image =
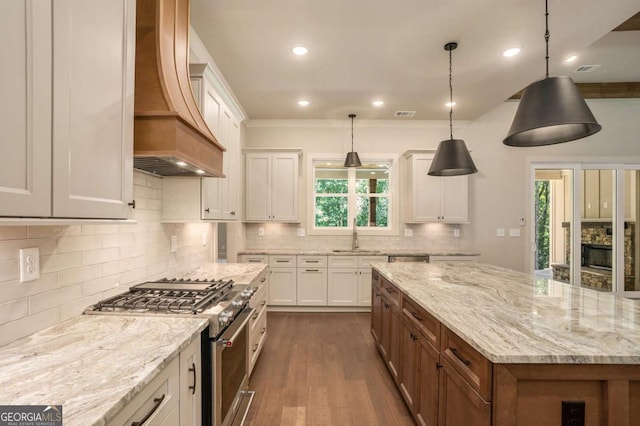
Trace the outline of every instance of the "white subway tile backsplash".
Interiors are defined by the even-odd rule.
[[[112,248],[109,248],[96,250],[86,251],[82,253],[82,265],[91,265],[109,262],[119,259],[119,250],[116,246]]]
[[[0,304],[0,324],[2,324],[19,319],[28,315],[29,311],[29,306],[28,299],[24,298],[24,299],[13,300],[6,303]]]
[[[0,227],[0,346],[82,313],[87,306],[126,290],[130,286],[146,281],[188,272],[210,261],[210,247],[201,245],[201,234],[211,232],[211,224],[164,224],[160,223],[161,211],[162,179],[134,171],[134,196],[137,205],[133,213],[136,224],[75,225],[71,226],[30,226]],[[41,259],[41,279],[25,283],[19,283],[19,248],[39,247]],[[171,235],[178,235],[178,253],[170,253],[169,243]]]

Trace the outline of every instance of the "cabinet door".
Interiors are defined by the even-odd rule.
[[[223,214],[220,194],[221,182],[222,178],[202,178],[201,191],[201,219],[221,219]]]
[[[438,399],[438,391],[439,381],[438,376],[440,367],[439,362],[439,354],[428,342],[422,335],[419,340],[419,369],[413,373],[417,375],[417,395],[414,406],[415,414],[419,424],[424,425],[435,426],[437,421]]]
[[[371,328],[372,334],[378,345],[382,344],[381,343],[381,337],[383,301],[382,300],[381,292],[376,286],[372,286],[372,294],[371,323]]]
[[[327,306],[327,268],[297,268],[297,306]]]
[[[271,176],[270,172],[271,168],[271,156],[267,153],[247,153],[246,158],[245,169],[246,173],[245,186],[245,220],[250,221],[266,221],[271,220],[271,213],[270,209],[271,197]]]
[[[58,0],[53,3],[53,199],[53,217],[127,218],[133,190],[133,110],[135,26],[135,0],[86,0],[82,1]]]
[[[432,156],[415,156],[411,158],[413,162],[412,171],[412,181],[413,213],[412,211],[413,221],[420,222],[431,222],[440,220],[441,210],[442,185],[441,180],[444,178],[431,176],[427,174],[432,162]]]
[[[285,306],[296,305],[297,301],[296,290],[296,268],[270,268],[269,299],[269,305],[283,305]]]
[[[419,359],[420,352],[419,335],[418,331],[404,318],[403,323],[401,336],[402,354],[402,372],[399,386],[402,394],[410,410],[415,413],[417,404],[416,400],[418,383],[416,374],[419,370]]]
[[[239,220],[238,207],[238,202],[239,192],[238,192],[240,172],[239,158],[240,152],[240,123],[231,115],[228,125],[228,139],[227,154],[228,174],[226,179],[227,187],[227,194],[223,201],[223,211],[227,220]]]
[[[358,284],[357,269],[329,269],[328,284],[328,306],[358,306]]]
[[[3,59],[0,68],[2,75],[0,86],[4,101],[0,108],[0,156],[4,160],[0,171],[0,216],[51,216],[51,210],[51,65],[51,2],[37,2],[26,0],[0,2],[0,14],[3,18],[3,24],[0,28],[0,55]]]
[[[180,375],[180,407],[179,414],[180,420],[179,425],[200,425],[202,422],[202,395],[201,391],[202,387],[201,350],[201,345],[200,336],[191,342],[179,355]]]
[[[298,188],[299,178],[298,174],[299,160],[297,153],[274,153],[272,163],[271,200],[271,219],[279,221],[298,221]]]
[[[441,359],[439,400],[438,421],[438,426],[452,425],[450,426],[460,425],[489,426],[491,423],[491,404],[483,400],[451,365],[445,359]]]
[[[371,306],[372,301],[371,296],[371,289],[372,271],[370,267],[368,268],[362,268],[358,270],[358,306]]]
[[[442,205],[441,220],[446,222],[457,223],[468,221],[468,176],[451,176],[446,178],[442,178]]]

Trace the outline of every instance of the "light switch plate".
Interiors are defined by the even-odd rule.
[[[39,259],[39,247],[31,248],[20,249],[19,253],[20,261],[20,282],[26,282],[34,280],[40,278]]]
[[[413,230],[411,228],[405,227],[404,230],[404,236],[407,237],[413,237]]]
[[[264,227],[259,227],[258,230],[258,236],[262,237],[263,235],[264,237]]]

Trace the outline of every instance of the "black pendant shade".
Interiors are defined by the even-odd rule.
[[[453,109],[452,86],[452,51],[457,48],[457,43],[451,42],[445,45],[444,49],[449,52],[449,77],[450,99],[449,124],[450,126],[450,139],[441,141],[438,146],[429,170],[427,175],[436,176],[454,176],[472,174],[478,171],[472,159],[464,141],[460,139],[453,139],[452,132],[452,117]]]
[[[597,133],[601,128],[585,102],[578,88],[570,77],[559,76],[544,79],[533,83],[524,90],[519,106],[507,136],[502,142],[507,145],[520,147],[541,146],[562,143],[582,138]]]
[[[438,146],[428,174],[434,176],[453,176],[471,174],[478,172],[472,159],[464,141],[460,139],[451,139],[441,141]]]
[[[544,79],[530,84],[524,91],[513,121],[506,138],[502,141],[506,145],[520,147],[530,147],[556,144],[570,141],[586,137],[596,133],[601,130],[601,126],[597,122],[572,79],[568,77],[549,77],[549,39],[548,0],[545,0],[545,21],[546,75]]]
[[[349,118],[351,118],[351,152],[348,153],[345,160],[344,167],[360,167],[362,164],[359,158],[358,153],[354,151],[353,144],[353,121],[356,116],[355,114],[349,114]]]

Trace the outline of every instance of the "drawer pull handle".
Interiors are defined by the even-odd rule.
[[[388,292],[386,293],[393,294],[397,292],[397,291],[391,288],[387,287],[384,289]]]
[[[266,281],[266,277],[263,277],[260,281],[260,283],[264,283]]]
[[[385,308],[386,309],[387,309],[391,306],[388,304],[383,302],[383,304]]]
[[[193,372],[193,386],[189,386],[188,388],[192,390],[192,394],[195,394],[196,390],[197,377],[196,376],[196,368],[195,363],[192,363],[192,367],[190,367],[188,371]]]
[[[417,313],[413,312],[411,312],[411,314],[417,321],[421,321],[424,319],[420,317],[419,317]]]
[[[266,331],[266,327],[263,327],[261,331],[261,334],[264,334]]]
[[[259,313],[257,312],[253,315],[252,320],[253,320],[257,319],[259,315]]]
[[[261,263],[261,260],[259,259],[249,259],[248,262],[251,263]]]
[[[266,304],[266,300],[264,301],[262,301],[261,306],[265,306]]]
[[[305,272],[319,272],[319,269],[305,269]]]
[[[410,336],[413,341],[419,340],[418,339],[418,337],[412,333],[410,333]]]
[[[304,262],[309,263],[318,263],[321,261],[317,260],[307,260]]]
[[[451,353],[466,366],[469,366],[471,363],[471,361],[463,358],[459,355],[458,350],[455,348],[450,348]]]
[[[287,260],[276,260],[277,263],[289,263],[289,261]]]
[[[255,344],[252,350],[253,353],[254,351],[254,353],[258,350],[259,344]]]
[[[142,426],[157,410],[162,403],[165,398],[165,394],[164,394],[159,398],[154,398],[154,405],[150,411],[143,417],[141,421],[137,422],[135,421],[131,423],[131,426]]]

